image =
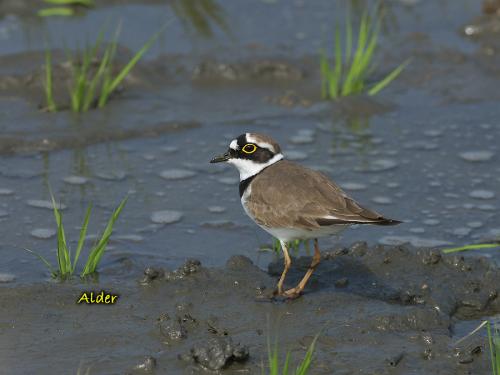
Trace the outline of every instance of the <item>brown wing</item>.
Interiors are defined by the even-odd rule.
[[[282,160],[259,173],[251,183],[251,194],[246,203],[247,208],[261,225],[272,227],[284,228],[288,227],[317,228],[324,226],[338,224],[346,224],[367,223],[384,225],[395,224],[399,222],[385,218],[376,212],[364,208],[351,198],[330,179],[322,174],[288,161]]]

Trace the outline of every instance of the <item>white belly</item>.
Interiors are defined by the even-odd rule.
[[[304,240],[311,239],[339,234],[350,225],[332,225],[332,226],[317,228],[319,229],[310,230],[299,228],[269,228],[261,226],[264,230],[280,240],[288,242],[294,240]]]

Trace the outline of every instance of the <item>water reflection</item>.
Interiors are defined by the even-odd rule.
[[[207,38],[213,37],[214,32],[213,25],[215,25],[226,33],[229,32],[227,24],[225,20],[225,14],[223,10],[215,0],[172,0],[170,3],[171,8],[175,14],[181,21],[187,29],[190,29],[200,36]]]
[[[368,0],[348,0],[348,7],[353,10],[351,11],[357,19],[361,17],[363,13],[371,9],[374,11],[376,10],[375,14],[378,14],[379,19],[381,22],[381,28],[382,32],[387,33],[394,31],[399,29],[398,19],[393,7],[397,3],[390,1],[386,1],[382,0],[375,2]]]
[[[373,136],[370,130],[370,122],[371,116],[363,115],[342,116],[339,122],[338,117],[334,116],[335,121],[332,121],[332,128],[333,137],[331,145],[332,149],[332,154],[345,152],[347,150],[356,150],[361,155],[367,155],[374,147]]]

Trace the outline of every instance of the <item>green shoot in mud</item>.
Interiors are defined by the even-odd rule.
[[[45,3],[50,4],[55,6],[47,8],[40,9],[38,12],[38,16],[42,17],[61,16],[71,16],[75,15],[75,7],[84,7],[89,8],[95,5],[93,0],[44,0]]]
[[[293,251],[297,255],[302,244],[306,250],[306,253],[309,254],[310,252],[310,244],[309,240],[294,240],[287,243],[288,249]],[[281,255],[281,246],[280,242],[277,238],[273,238],[271,246],[265,245],[261,246],[260,251],[269,251],[273,252],[277,255]]]
[[[492,375],[500,375],[500,327],[496,324],[492,325],[488,320],[486,326],[488,337],[488,341],[490,352],[491,363],[492,369]]]
[[[356,44],[353,39],[353,29],[350,14],[346,18],[344,52],[342,46],[340,28],[336,26],[334,45],[334,58],[330,60],[325,49],[320,51],[321,94],[323,99],[335,99],[353,94],[357,94],[365,92],[370,96],[375,95],[396,79],[408,64],[409,59],[397,67],[384,78],[374,84],[368,85],[367,81],[374,70],[374,56],[377,51],[381,20],[383,16],[377,9],[372,16],[367,10],[362,14]]]
[[[296,368],[295,372],[290,370],[291,362],[291,353],[292,352],[288,351],[280,371],[280,364],[279,355],[278,344],[277,340],[275,340],[273,348],[271,348],[270,340],[268,336],[268,355],[269,375],[286,375],[291,374],[300,375],[304,375],[308,374],[314,352],[316,343],[319,336],[319,334],[314,337],[314,338],[309,346],[305,355],[303,359]],[[264,369],[262,366],[262,374],[264,374]]]
[[[73,261],[70,248],[67,243],[66,236],[62,220],[62,216],[58,208],[54,197],[51,195],[53,210],[57,226],[57,255],[58,267],[57,271],[43,256],[27,248],[26,250],[39,258],[47,267],[50,270],[52,277],[61,279],[62,280],[70,278],[75,272],[78,260],[80,256],[85,241],[91,210],[91,205],[87,209],[86,214],[80,231],[79,238]],[[80,275],[82,278],[88,275],[95,273],[98,265],[106,249],[107,244],[113,231],[113,227],[127,201],[126,197],[114,211],[105,228],[100,238],[91,249],[84,267]]]
[[[57,110],[53,95],[52,74],[52,67],[51,56],[50,52],[46,49],[45,56],[45,80],[44,84],[46,100],[46,110],[50,112],[56,112]]]
[[[473,250],[478,250],[494,248],[498,248],[500,247],[500,243],[493,243],[489,244],[475,244],[467,245],[459,247],[443,249],[443,253],[451,253],[464,251]]]
[[[77,53],[73,55],[69,54],[69,60],[71,68],[71,79],[72,83],[70,87],[71,110],[75,112],[85,112],[92,108],[101,108],[106,105],[110,97],[138,62],[151,47],[161,33],[163,29],[153,35],[116,75],[113,75],[114,61],[117,48],[117,40],[120,32],[120,28],[118,28],[112,41],[104,49],[101,57],[98,56],[102,46],[103,33],[101,32],[94,45],[86,47],[81,53]],[[46,99],[49,111],[56,106],[51,92],[46,89]],[[46,51],[46,72],[52,71],[50,51]],[[52,75],[46,74],[46,78],[45,86],[52,88]]]

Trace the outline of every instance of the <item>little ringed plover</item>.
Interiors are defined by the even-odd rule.
[[[396,225],[401,221],[386,218],[374,211],[363,207],[350,197],[337,185],[325,175],[284,159],[279,145],[270,136],[254,133],[245,133],[231,141],[227,152],[212,159],[210,163],[226,162],[235,166],[239,170],[240,176],[239,191],[242,205],[246,213],[263,229],[279,240],[284,256],[284,269],[278,282],[276,293],[289,298],[295,298],[299,296],[321,259],[317,238],[336,234],[352,224]],[[291,263],[287,243],[297,239],[301,240],[314,239],[314,254],[311,265],[303,278],[296,287],[283,291],[283,284]]]

